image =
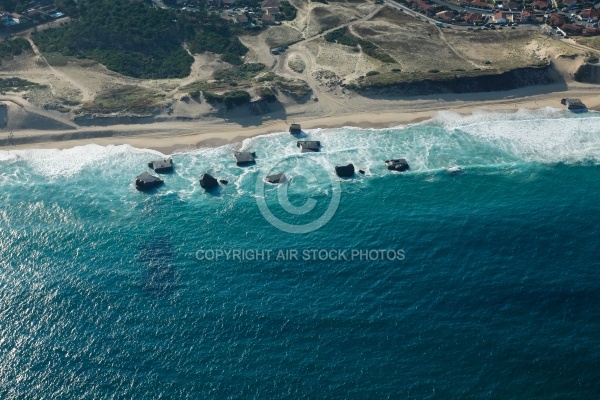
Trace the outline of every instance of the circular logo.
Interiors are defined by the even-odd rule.
[[[323,157],[303,156],[299,154],[288,156],[280,160],[268,170],[261,170],[258,175],[255,186],[256,200],[260,211],[267,221],[273,226],[284,232],[295,234],[304,234],[317,230],[326,224],[334,215],[339,205],[341,194],[341,189],[339,180],[335,174],[333,165]],[[272,207],[279,206],[282,210],[279,214],[287,215],[292,222],[287,222],[275,215],[267,203],[268,199]],[[320,196],[313,196],[316,191]],[[294,196],[294,203],[289,199]],[[328,202],[327,208],[323,205]]]

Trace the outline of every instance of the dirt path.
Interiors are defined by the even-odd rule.
[[[316,34],[304,39],[290,47],[303,44],[310,41],[323,37],[329,33],[339,29],[363,22],[369,20],[375,16],[384,6],[380,6],[375,8],[372,12],[365,16],[339,25],[333,28],[324,31],[318,34]]]
[[[203,78],[209,79],[209,76],[201,76],[204,75],[202,70],[203,64],[202,59],[198,56],[194,56],[189,50],[187,46],[184,46],[185,50],[195,59],[191,66],[190,73],[187,77],[183,79],[177,87],[169,92],[168,94],[172,95],[176,93],[183,87],[199,80]]]
[[[24,38],[26,38],[30,44],[34,53],[47,67],[52,73],[56,77],[60,80],[67,82],[72,86],[76,88],[80,91],[82,97],[81,102],[85,103],[93,99],[94,94],[89,88],[77,81],[73,79],[69,76],[58,69],[51,66],[46,59],[41,53],[29,35]]]
[[[336,112],[340,110],[350,110],[355,109],[348,102],[336,95],[336,91],[330,91],[324,90],[321,86],[321,82],[314,78],[312,74],[318,64],[313,56],[306,48],[306,44],[310,42],[321,38],[329,33],[342,28],[347,27],[367,21],[374,17],[384,6],[383,5],[376,8],[368,14],[360,18],[345,23],[311,36],[307,37],[296,43],[290,46],[286,52],[276,57],[276,62],[271,71],[280,75],[288,78],[305,80],[311,88],[321,107],[324,112]],[[304,71],[300,73],[291,70],[288,65],[288,61],[292,56],[297,56],[301,58],[305,65]],[[307,21],[307,26],[311,22]]]
[[[435,27],[438,32],[439,37],[442,42],[449,48],[451,52],[464,61],[471,64],[474,68],[481,68],[481,66],[464,56],[457,51],[446,39],[443,31],[440,27],[436,26]]]
[[[565,44],[567,45],[575,48],[593,53],[596,55],[600,55],[600,50],[596,49],[577,43],[572,39],[561,39],[560,41]]]

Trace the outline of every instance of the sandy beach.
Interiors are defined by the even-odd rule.
[[[0,148],[4,150],[42,148],[51,148],[62,149],[94,143],[102,146],[127,144],[139,148],[149,148],[168,154],[189,149],[220,146],[232,143],[238,143],[250,137],[276,132],[286,131],[290,123],[300,123],[303,129],[332,128],[347,126],[366,128],[383,128],[420,122],[432,118],[437,112],[446,111],[467,115],[477,110],[484,110],[498,112],[514,112],[520,109],[538,109],[546,107],[561,109],[560,99],[566,97],[578,97],[592,110],[600,110],[600,90],[593,86],[582,86],[568,91],[553,92],[551,87],[529,87],[506,92],[480,93],[460,95],[437,95],[413,100],[382,101],[378,106],[373,106],[378,100],[370,100],[370,109],[360,112],[355,111],[333,115],[319,115],[313,112],[297,112],[293,118],[283,119],[273,119],[257,124],[251,119],[242,117],[226,121],[218,118],[189,121],[168,121],[143,124],[112,125],[104,127],[84,127],[73,130],[25,130],[12,132],[12,138],[20,137],[28,143],[14,144],[6,143]],[[5,138],[7,133],[2,134]]]

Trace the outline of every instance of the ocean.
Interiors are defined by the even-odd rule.
[[[321,153],[300,153],[294,137],[284,131],[248,139],[240,144],[173,154],[175,173],[162,175],[165,185],[147,192],[136,191],[133,182],[150,160],[165,157],[156,151],[125,146],[86,146],[63,150],[0,150],[0,399],[124,398],[263,399],[506,399],[598,399],[600,395],[600,118],[597,113],[573,114],[549,108],[514,113],[477,112],[469,117],[443,112],[420,124],[383,129],[342,128],[306,130],[299,140],[320,140]],[[256,152],[256,165],[238,168],[232,158],[233,149]],[[204,172],[229,182],[210,193],[202,189],[197,179]],[[365,173],[338,180],[332,168],[350,163]],[[411,170],[401,173],[387,171],[384,161],[405,157]],[[265,175],[284,172],[287,179],[282,185],[264,184]]]

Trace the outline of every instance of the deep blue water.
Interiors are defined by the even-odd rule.
[[[236,168],[229,147],[174,154],[176,172],[164,177],[166,185],[147,194],[133,189],[133,179],[157,153],[123,146],[109,147],[89,146],[62,151],[0,151],[0,398],[253,398],[257,399],[320,398],[349,399],[459,398],[598,399],[600,395],[600,119],[593,113],[575,116],[547,109],[510,115],[481,113],[467,118],[445,113],[424,124],[381,130],[340,129],[308,131],[303,138],[322,141],[322,153],[300,155],[292,137],[284,132],[245,141],[242,148],[257,152],[256,166]],[[338,194],[341,202],[321,228],[305,234],[285,233],[269,223],[258,205],[262,199],[274,215],[294,227],[316,220]],[[277,194],[282,187],[287,188],[291,206],[300,207],[310,197],[317,203],[311,212],[295,215],[285,211]],[[329,166],[351,162],[367,173],[348,180],[333,179]],[[208,194],[198,186],[198,175],[206,171],[231,182]],[[264,196],[256,193],[270,169],[288,175],[288,185],[264,187]],[[402,174],[387,172],[383,160],[405,156],[412,170]],[[205,260],[218,251],[244,250],[245,259]],[[298,259],[275,259],[279,251],[298,251]],[[462,165],[464,173],[450,175],[445,168]],[[270,259],[247,259],[251,255],[270,251]],[[352,251],[372,254],[353,259]],[[339,250],[347,259],[334,259]]]

